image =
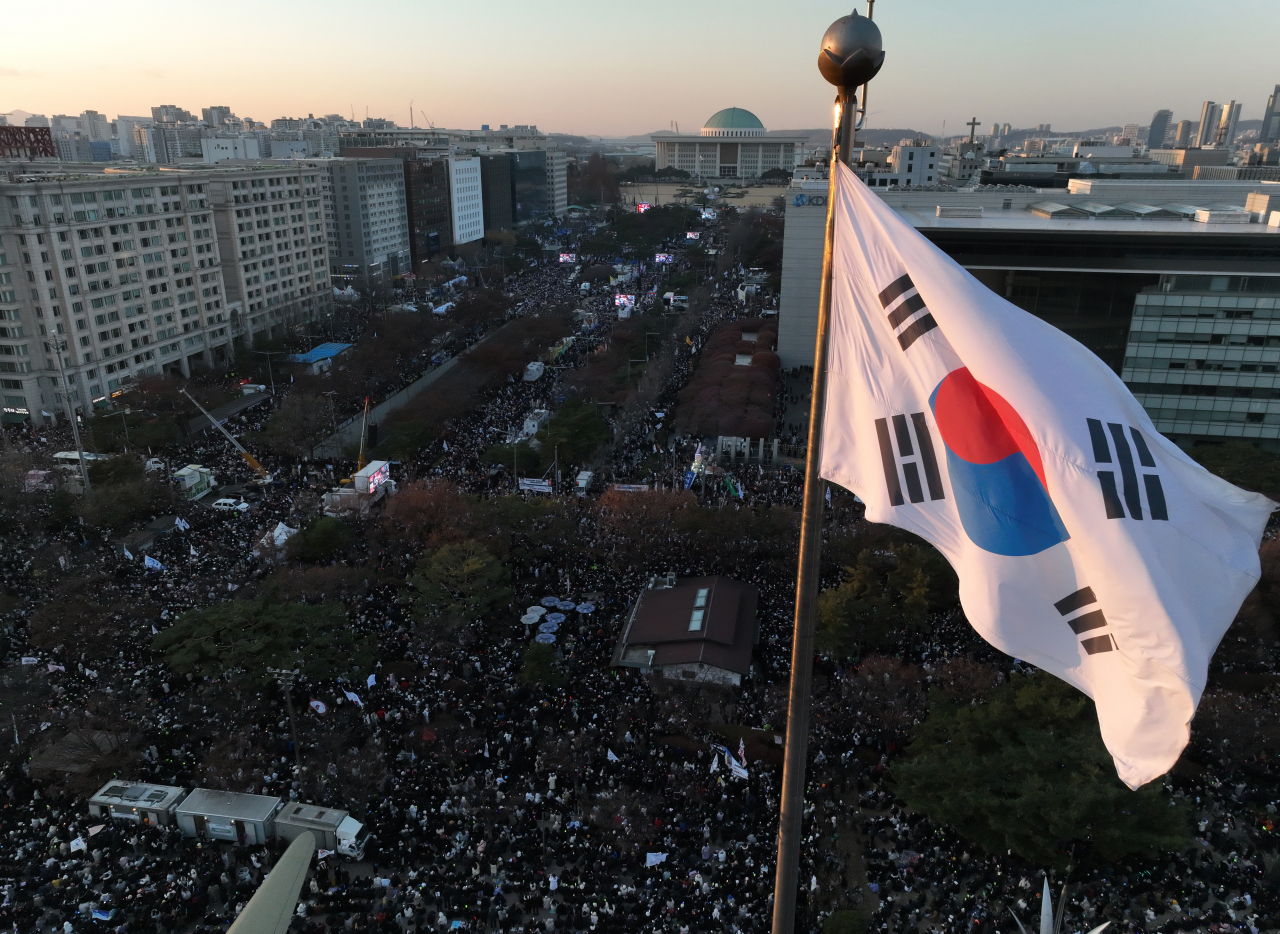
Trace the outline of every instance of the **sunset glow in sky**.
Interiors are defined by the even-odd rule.
[[[415,124],[469,129],[483,124],[536,124],[544,131],[621,136],[668,128],[674,120],[687,132],[723,106],[745,106],[773,129],[826,126],[832,93],[816,73],[816,53],[825,26],[852,7],[832,0],[790,4],[761,0],[576,0],[437,2],[430,0],[308,0],[225,0],[215,4],[65,0],[55,4],[8,4],[3,15],[7,40],[0,58],[0,114],[15,108],[48,115],[94,109],[109,115],[149,115],[151,106],[168,102],[193,110],[220,103],[256,120],[330,113],[383,116],[407,126],[412,98]],[[970,117],[1022,127],[1048,122],[1061,131],[1148,121],[1155,109],[1169,107],[1177,119],[1197,119],[1202,99],[1243,101],[1242,119],[1256,119],[1280,74],[1280,62],[1247,37],[1273,36],[1280,27],[1280,4],[1274,0],[1237,0],[1223,18],[1191,0],[1082,0],[1066,6],[1020,0],[878,0],[874,14],[884,33],[887,62],[872,88],[870,127],[911,127],[932,134],[959,132]]]

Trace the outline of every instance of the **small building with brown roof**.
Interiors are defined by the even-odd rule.
[[[648,587],[639,594],[613,654],[612,665],[638,668],[645,673],[653,672],[667,678],[738,686],[752,671],[753,648],[758,639],[758,588],[722,576],[679,578],[672,574],[651,579]]]

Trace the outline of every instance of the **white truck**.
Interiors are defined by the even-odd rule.
[[[171,478],[177,489],[180,497],[187,501],[197,500],[216,487],[215,479],[211,470],[200,465],[190,464],[173,473]]]
[[[333,517],[364,515],[368,513],[370,507],[388,495],[395,494],[396,484],[390,477],[390,462],[381,460],[370,462],[352,477],[350,484],[335,488],[324,494],[324,514]]]

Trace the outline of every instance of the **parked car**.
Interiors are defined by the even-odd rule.
[[[230,498],[222,498],[215,501],[211,504],[211,508],[215,510],[227,512],[247,512],[250,508],[250,504]]]

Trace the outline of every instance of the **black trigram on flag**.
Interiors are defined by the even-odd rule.
[[[1141,492],[1145,491],[1148,509],[1152,520],[1168,520],[1168,511],[1160,476],[1155,473],[1143,473],[1141,487],[1133,456],[1136,451],[1139,466],[1155,470],[1156,463],[1142,433],[1138,429],[1114,423],[1103,424],[1100,420],[1089,418],[1087,422],[1092,444],[1095,463],[1101,464],[1117,464],[1121,476],[1118,488],[1115,469],[1098,470],[1097,474],[1108,519],[1123,519],[1127,517],[1137,520],[1145,518]]]
[[[1091,655],[1111,651],[1116,648],[1114,637],[1110,633],[1099,632],[1109,625],[1101,608],[1096,608],[1097,600],[1091,587],[1084,587],[1053,604],[1061,616],[1068,617],[1067,623],[1077,635],[1088,634],[1079,644]],[[1074,616],[1070,615],[1081,610],[1087,611]]]
[[[911,503],[924,502],[926,486],[930,500],[940,500],[945,498],[934,447],[929,428],[923,413],[914,413],[909,416],[901,414],[892,416],[892,439],[889,419],[882,418],[874,420],[891,506],[904,505],[903,486]],[[894,440],[898,449],[895,456]]]
[[[924,300],[917,290],[909,275],[904,274],[882,290],[878,296],[881,303],[888,313],[888,320],[904,352],[919,337],[938,326],[936,321],[926,307]]]

